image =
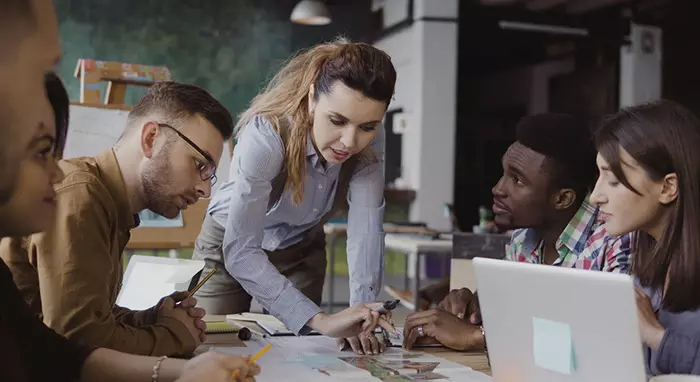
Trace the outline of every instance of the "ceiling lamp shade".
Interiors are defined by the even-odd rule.
[[[294,8],[291,15],[290,20],[295,23],[307,25],[326,25],[331,23],[331,16],[326,6],[322,1],[316,0],[302,0]]]

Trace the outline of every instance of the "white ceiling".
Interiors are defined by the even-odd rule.
[[[544,11],[554,7],[565,10],[565,12],[573,14],[580,14],[595,10],[607,6],[628,2],[630,0],[480,0],[483,5],[492,6],[523,5],[528,9],[535,11]]]

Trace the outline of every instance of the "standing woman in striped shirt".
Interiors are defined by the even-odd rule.
[[[242,115],[237,125],[237,143],[230,169],[230,178],[213,197],[196,243],[194,258],[206,261],[204,275],[214,267],[218,270],[197,294],[198,303],[211,314],[228,314],[249,311],[252,296],[295,333],[303,334],[313,329],[331,337],[346,338],[353,350],[361,354],[378,354],[384,347],[370,332],[376,324],[389,325],[372,309],[381,285],[384,267],[384,234],[382,228],[384,205],[384,135],[382,121],[394,92],[396,73],[389,55],[371,45],[338,40],[318,45],[294,57],[282,68]],[[349,205],[347,252],[350,279],[351,307],[336,314],[325,314],[320,307],[326,268],[325,236],[322,225],[344,204]]]

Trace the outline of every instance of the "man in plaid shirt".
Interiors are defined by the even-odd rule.
[[[504,174],[493,189],[495,222],[499,227],[518,228],[512,235],[510,246],[506,249],[506,260],[554,265],[574,268],[629,273],[630,236],[612,237],[605,232],[604,218],[596,207],[590,204],[586,196],[594,184],[597,176],[595,161],[596,153],[588,127],[576,118],[560,114],[542,114],[523,119],[517,126],[517,141],[511,145],[503,158]]]
[[[597,206],[592,206],[586,198],[554,243],[555,248],[552,252],[557,255],[545,258],[542,253],[546,243],[535,228],[525,228],[516,230],[512,235],[510,244],[506,249],[505,259],[511,261],[535,263],[590,270],[598,270],[610,272],[629,273],[630,267],[630,255],[631,235],[616,237],[608,235],[605,230],[604,219]]]
[[[493,209],[496,225],[502,229],[515,229],[505,255],[506,260],[602,271],[629,273],[631,236],[614,237],[607,234],[602,213],[586,199],[597,177],[596,152],[588,126],[579,119],[563,114],[541,114],[524,118],[518,123],[515,142],[509,148],[502,159],[504,174],[493,189]],[[484,348],[484,336],[479,326],[481,322],[477,295],[466,289],[451,291],[437,309],[414,313],[408,317],[405,326],[405,344],[408,348],[422,335],[436,339],[445,346],[459,350]]]

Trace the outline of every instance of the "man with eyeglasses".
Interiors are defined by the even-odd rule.
[[[178,356],[191,354],[204,339],[203,309],[195,307],[196,301],[182,292],[163,298],[156,306],[144,311],[132,311],[114,304],[122,282],[122,253],[130,237],[130,230],[138,226],[138,211],[148,209],[167,218],[175,218],[179,212],[203,197],[209,197],[225,140],[232,136],[233,120],[227,109],[200,87],[172,82],[163,82],[154,85],[130,112],[124,132],[115,146],[93,158],[79,158],[60,161],[66,178],[55,187],[58,212],[54,229],[28,238],[21,247],[3,248],[0,254],[11,269],[15,280],[22,279],[21,291],[24,298],[49,327],[68,338],[87,345],[110,348],[128,353],[155,356]]]

